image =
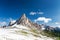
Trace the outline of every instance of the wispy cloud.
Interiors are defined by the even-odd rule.
[[[45,14],[42,12],[36,12],[39,14]]]
[[[55,24],[59,25],[60,23],[59,22],[55,22]]]
[[[60,24],[58,27],[60,28]]]
[[[2,26],[8,24],[4,21],[2,22],[0,22],[0,26]]]
[[[60,22],[56,22],[53,24],[58,25],[56,27],[60,28]]]
[[[45,23],[49,23],[47,22],[51,21],[53,20],[50,18],[42,17],[38,17],[38,18],[34,20],[35,22],[42,21]]]
[[[35,12],[30,12],[30,15],[35,15],[37,13]]]
[[[42,12],[30,12],[30,15],[42,14],[45,14]]]
[[[10,21],[11,23],[12,21],[12,23],[16,21],[15,19],[11,18],[2,18],[2,20],[0,20],[0,26],[8,25]],[[1,19],[1,18],[0,17],[0,19]]]
[[[11,18],[9,18],[9,21],[17,21],[15,19]]]

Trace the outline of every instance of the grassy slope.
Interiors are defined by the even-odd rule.
[[[45,31],[41,32],[41,34],[47,36],[47,37],[56,38],[56,40],[60,40],[60,32],[56,32],[44,30]]]

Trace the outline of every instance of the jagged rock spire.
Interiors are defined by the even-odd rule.
[[[25,12],[22,16],[22,17],[26,18]]]
[[[25,12],[21,17],[21,18],[17,20],[17,24],[25,24],[26,23],[28,19],[25,14]]]
[[[27,18],[25,14],[25,12],[21,17],[20,19],[26,19]]]
[[[31,28],[35,28],[34,27],[38,29],[40,29],[40,25],[37,24],[32,22],[26,17],[25,13],[17,20],[16,21],[13,25],[12,23],[13,26],[15,24],[20,25],[27,26]]]

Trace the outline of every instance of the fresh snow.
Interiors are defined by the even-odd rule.
[[[17,21],[15,20],[11,20],[11,23],[9,24],[13,24]]]
[[[27,29],[28,30],[30,28],[20,25],[15,24],[11,27],[14,27],[22,29]]]
[[[29,33],[29,31],[27,31],[29,28],[21,25],[20,26],[18,25],[13,25],[19,27],[17,28],[0,28],[0,40],[53,40],[53,39],[45,36],[39,35],[42,37],[36,37],[31,34],[26,35],[28,36],[25,35],[16,33],[16,31],[18,31],[22,29],[22,30],[25,29],[27,29],[25,30]],[[18,30],[18,28],[19,28],[19,29]]]

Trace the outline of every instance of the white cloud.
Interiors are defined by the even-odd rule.
[[[45,14],[42,12],[30,12],[30,15],[42,14]]]
[[[38,14],[45,14],[42,12],[38,12]]]
[[[6,25],[8,23],[4,22],[0,22],[0,26]]]
[[[34,22],[40,21],[44,21],[44,23],[48,23],[48,22],[53,20],[51,18],[39,17],[33,21],[36,21]]]
[[[35,12],[30,12],[30,15],[35,15],[37,13]]]
[[[60,28],[60,24],[58,27]]]
[[[17,21],[15,19],[11,18],[9,18],[9,21]]]
[[[55,24],[58,24],[56,25],[60,24],[59,22],[55,22]]]
[[[56,22],[53,24],[58,25],[56,27],[60,28],[60,22]]]
[[[8,22],[12,22],[12,23],[16,21],[17,20],[15,20],[12,18],[2,18],[2,20],[0,20],[0,26],[8,25],[10,23]]]

